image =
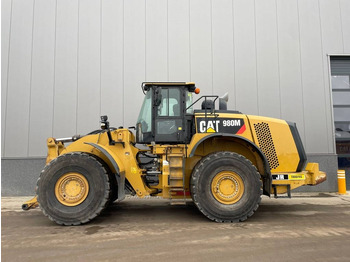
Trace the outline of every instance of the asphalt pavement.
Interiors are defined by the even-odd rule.
[[[59,226],[43,215],[39,208],[28,211],[21,211],[21,203],[31,197],[3,197],[1,203],[1,229],[2,240],[1,255],[2,261],[161,261],[308,261],[349,261],[350,253],[350,194],[340,196],[334,193],[297,193],[290,199],[276,199],[264,197],[258,211],[244,223],[215,223],[203,216],[191,202],[182,206],[169,206],[169,201],[160,199],[144,199],[128,198],[119,203],[115,203],[96,219],[85,225],[79,226]]]

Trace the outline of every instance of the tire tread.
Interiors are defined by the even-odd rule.
[[[101,213],[107,206],[110,194],[110,184],[109,177],[107,171],[100,161],[99,162],[96,158],[89,154],[82,152],[71,152],[73,153],[68,153],[60,156],[54,159],[44,167],[44,168],[41,172],[39,177],[37,181],[36,192],[37,197],[38,195],[38,200],[39,206],[45,216],[47,216],[51,221],[55,222],[60,225],[70,226],[71,225],[75,226],[87,223],[92,220],[96,217],[101,214]],[[57,218],[52,217],[51,215],[47,213],[45,209],[41,206],[40,201],[40,192],[39,190],[40,186],[39,186],[41,178],[43,177],[49,168],[53,165],[61,158],[67,157],[69,156],[81,156],[96,162],[101,168],[103,170],[107,180],[106,189],[102,200],[101,203],[95,212],[94,212],[88,217],[86,219],[75,222],[66,222]]]
[[[218,151],[220,152],[215,152],[208,155],[200,160],[198,164],[195,167],[192,173],[191,180],[191,195],[194,202],[198,209],[209,219],[219,223],[225,223],[242,222],[246,220],[254,214],[257,210],[261,202],[261,196],[263,192],[262,183],[260,179],[260,175],[257,170],[255,166],[248,159],[241,155],[233,152],[225,151]],[[225,156],[237,158],[246,163],[254,167],[255,171],[254,175],[259,179],[260,183],[260,196],[257,202],[253,207],[248,214],[237,219],[232,220],[222,219],[214,216],[205,210],[200,203],[196,188],[197,181],[202,170],[205,165],[210,164],[213,160],[221,157],[225,157]]]

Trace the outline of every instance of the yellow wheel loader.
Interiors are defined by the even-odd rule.
[[[101,128],[84,136],[75,136],[68,138],[51,138],[47,139],[48,153],[46,164],[37,183],[37,196],[23,205],[23,210],[39,205],[43,213],[58,224],[67,225],[79,225],[90,221],[100,214],[105,207],[117,200],[122,201],[127,193],[140,197],[151,196],[164,197],[174,204],[192,199],[194,203],[203,214],[211,220],[218,222],[233,222],[244,221],[258,209],[262,194],[269,196],[289,196],[292,189],[305,185],[316,185],[326,180],[326,174],[320,171],[317,163],[307,163],[306,155],[295,124],[277,119],[243,114],[237,111],[227,110],[227,96],[201,96],[194,102],[193,96],[199,92],[194,83],[170,82],[147,82],[141,84],[145,97],[135,128],[110,128],[107,116],[101,116]],[[134,134],[130,129],[136,129]],[[194,107],[201,108],[194,111]]]

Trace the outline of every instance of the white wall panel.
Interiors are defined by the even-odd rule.
[[[212,1],[212,39],[213,59],[212,63],[213,67],[213,94],[221,96],[228,92],[229,96],[228,109],[235,109],[234,98],[235,94],[234,77],[233,34],[233,15],[232,0],[224,0],[222,1]]]
[[[29,115],[30,88],[31,78],[32,37],[33,13],[34,6],[33,1],[25,0],[14,0],[12,10],[11,35],[10,42],[9,63],[6,118],[4,146],[4,155],[10,157],[26,157],[28,152],[28,137]]]
[[[190,23],[189,21],[190,17],[189,8],[190,10],[189,0],[168,0],[168,59],[169,81],[190,81]]]
[[[331,94],[330,80],[328,58],[327,54],[339,54],[343,53],[344,47],[343,43],[342,26],[340,7],[338,3],[335,4],[333,0],[319,0],[320,8],[320,13],[321,29],[323,54],[323,67],[324,89],[324,94],[325,102],[324,100],[326,122],[325,122],[327,129],[327,137],[333,137],[334,132],[333,127],[333,123]],[[332,139],[328,139],[328,148],[329,152],[335,152],[335,141]]]
[[[190,0],[190,38],[191,48],[190,52],[191,56],[191,81],[196,82],[197,86],[201,88],[202,94],[209,95],[213,94],[213,82],[212,59],[212,41],[211,0]]]
[[[56,0],[36,0],[35,3],[34,18],[32,62],[31,83],[30,108],[28,143],[28,155],[33,156],[41,156],[46,154],[47,150],[45,138],[52,136],[53,97],[54,75],[55,22],[56,14]]]
[[[300,57],[299,32],[298,6],[296,1],[282,0],[277,1],[277,12],[278,34],[279,57],[280,87],[281,96],[280,98],[282,119],[288,120],[296,123],[300,134],[303,141],[305,141],[304,123],[303,104],[304,103],[302,90],[301,67]]]
[[[2,157],[22,157],[46,155],[45,140],[47,136],[64,137],[79,133],[83,134],[99,127],[99,116],[107,113],[113,126],[134,126],[143,98],[140,86],[142,81],[194,81],[202,90],[201,94],[217,94],[230,93],[229,106],[248,114],[258,114],[283,118],[297,123],[308,153],[334,153],[334,147],[327,54],[350,54],[350,0],[310,0],[306,1],[270,0],[146,0],[46,0],[3,0],[2,8]]]
[[[141,89],[141,84],[145,79],[145,34],[145,1],[141,0],[130,0],[124,2],[124,76],[124,124],[126,127],[135,125],[137,118],[143,99],[143,95]]]
[[[124,71],[123,67],[124,63],[124,46],[123,41],[124,23],[123,6],[124,8],[123,0],[106,0],[102,2],[101,52],[101,115],[108,115],[112,127],[117,127],[123,124],[123,114],[124,108],[123,97]]]
[[[342,25],[342,32],[344,49],[344,53],[349,54],[350,54],[350,9],[350,1],[348,0],[339,0],[340,4],[340,9]]]
[[[4,152],[4,148],[5,130],[6,124],[5,119],[7,107],[6,108],[7,102],[7,91],[8,87],[7,83],[8,77],[9,50],[10,46],[9,41],[10,40],[11,24],[12,6],[13,0],[3,0],[1,4],[1,139],[2,143],[1,147],[1,151]]]
[[[68,137],[77,134],[76,126],[77,106],[77,85],[78,81],[77,77],[78,49],[78,19],[79,11],[78,0],[61,0],[57,2],[56,20],[55,63],[54,88],[54,103],[53,126],[53,137]]]
[[[278,41],[278,37],[276,11],[276,0],[267,0],[265,1],[255,1],[256,25],[257,60],[258,91],[259,114],[266,116],[280,118],[281,116],[280,96],[279,77],[279,64]]]
[[[323,52],[326,54],[333,53],[340,54],[343,52],[342,31],[342,21],[340,16],[341,12],[340,7],[337,1],[331,0],[319,0],[320,21],[321,25],[322,42]],[[325,60],[327,59],[325,56]]]
[[[255,7],[254,0],[236,0],[233,7],[234,9],[233,15],[234,19],[234,43],[235,65],[235,82],[236,94],[234,98],[235,100],[236,109],[247,114],[258,114],[258,104],[257,81],[256,54],[256,40],[255,17]]]
[[[319,152],[328,152],[328,141],[326,121],[325,94],[324,95],[323,58],[322,45],[321,30],[318,0],[312,1],[298,1],[299,6],[299,10],[301,53],[301,60],[304,104],[305,128],[305,142],[307,151],[312,153]]]
[[[85,0],[79,2],[79,16],[78,69],[78,94],[77,117],[77,132],[83,134],[99,128],[100,107],[101,97],[100,67],[101,51],[100,47],[101,31],[101,1],[97,0]]]
[[[146,81],[167,81],[168,79],[167,39],[167,1],[161,0],[147,0],[146,3]]]

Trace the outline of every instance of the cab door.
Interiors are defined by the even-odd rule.
[[[159,87],[154,93],[154,100],[153,113],[154,119],[153,124],[153,128],[155,136],[155,143],[167,143],[171,144],[178,143],[184,143],[184,112],[185,108],[184,99],[184,92],[183,88],[168,86],[170,87]]]

